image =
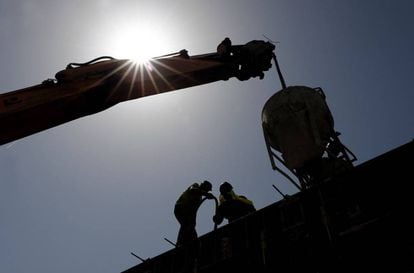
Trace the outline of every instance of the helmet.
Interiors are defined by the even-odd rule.
[[[201,189],[206,191],[207,192],[211,191],[212,189],[212,185],[208,180],[207,182],[206,180],[202,182],[200,186]]]
[[[220,186],[220,188],[219,189],[221,194],[225,194],[230,192],[233,188],[231,184],[227,182],[223,182]]]

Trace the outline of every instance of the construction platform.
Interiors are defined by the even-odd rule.
[[[311,273],[322,272],[380,272],[399,273],[414,272],[414,226],[413,222],[414,208],[413,186],[414,140],[406,144],[355,167],[348,171],[261,209],[241,219],[221,227],[200,237],[196,245],[192,246],[175,248],[124,271],[121,273],[180,273],[195,272],[199,273],[244,272],[307,272]]]

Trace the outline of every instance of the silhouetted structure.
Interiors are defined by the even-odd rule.
[[[125,271],[122,273],[171,273],[198,272],[202,273],[239,272],[370,272],[390,272],[394,273],[414,272],[414,225],[411,218],[413,214],[414,204],[411,167],[414,161],[414,142],[410,142],[380,156],[357,166],[341,174],[264,208],[207,234],[199,238],[199,251],[195,261],[186,247],[175,248]],[[192,269],[188,272],[188,264],[192,264]]]

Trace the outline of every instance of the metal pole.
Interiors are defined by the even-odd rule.
[[[282,74],[281,71],[280,67],[277,60],[276,55],[277,54],[273,53],[273,59],[275,63],[278,75],[283,89],[287,88],[286,87],[286,84]]]
[[[169,243],[175,247],[177,246],[177,245],[168,239],[166,238],[163,239],[165,240]]]
[[[134,253],[132,252],[129,253],[134,256],[143,262],[147,261],[145,260]]]
[[[280,191],[275,185],[272,185],[273,188],[281,195],[282,195],[283,199],[284,198],[288,197]]]

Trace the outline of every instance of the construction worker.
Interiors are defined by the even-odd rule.
[[[180,225],[179,231],[176,244],[177,246],[186,245],[196,240],[197,239],[196,226],[196,218],[198,209],[204,199],[202,198],[204,197],[208,199],[214,199],[215,197],[210,192],[212,189],[212,185],[209,181],[205,181],[200,184],[196,183],[193,184],[184,191],[180,196],[176,202],[174,210],[174,214]]]
[[[246,215],[252,212],[256,211],[252,201],[251,201],[244,196],[239,196],[235,194],[233,190],[233,186],[227,182],[221,184],[220,188],[219,205],[217,209],[216,214],[213,218],[214,223],[218,225],[221,224],[225,217],[229,223]]]
[[[230,56],[231,52],[231,48],[232,44],[231,40],[227,37],[217,46],[217,53],[221,55],[223,57],[228,58]]]

